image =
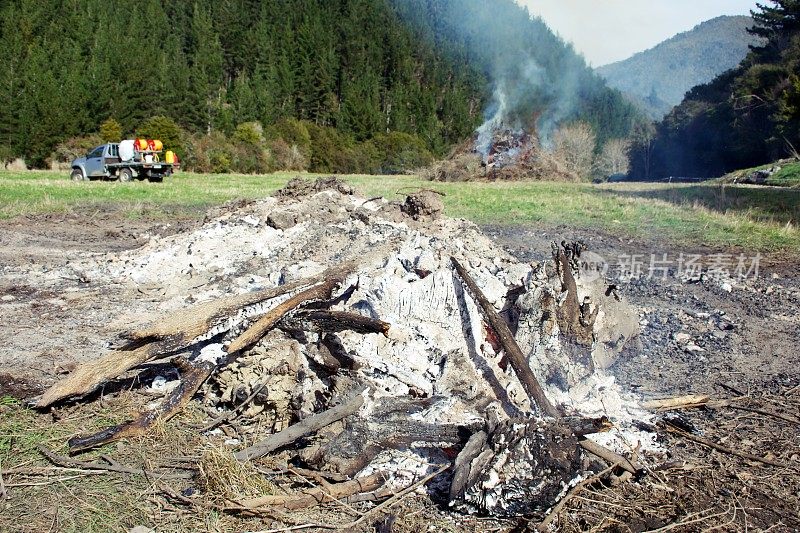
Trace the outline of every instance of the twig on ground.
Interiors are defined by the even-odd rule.
[[[640,404],[643,409],[658,411],[663,411],[694,408],[706,405],[709,401],[710,397],[706,395],[690,395],[679,397],[645,401]]]
[[[710,511],[710,509],[689,514],[680,521],[675,522],[664,527],[649,531],[646,533],[664,533],[680,527],[684,527],[693,524],[697,524],[711,520],[715,520],[728,514],[731,510],[729,505],[728,509],[724,512],[699,518],[699,516]]]
[[[293,494],[273,495],[268,495],[240,501],[230,500],[234,505],[228,506],[224,510],[245,515],[260,515],[265,508],[268,512],[273,509],[296,510],[310,508],[321,504],[334,502],[360,492],[368,492],[373,491],[383,485],[386,479],[383,473],[378,472],[371,475],[332,486],[326,491],[319,488],[315,488]]]
[[[8,494],[6,488],[5,481],[4,483],[3,474],[1,470],[0,472],[0,500],[4,500],[8,498]]]
[[[164,479],[191,479],[194,475],[190,473],[164,473],[127,466],[114,462],[114,464],[105,464],[96,462],[76,460],[69,457],[57,454],[43,445],[39,445],[38,449],[49,461],[58,466],[76,467],[84,469],[136,475]]]
[[[436,194],[443,197],[446,197],[446,193],[436,190],[428,188],[421,188],[410,186],[408,187],[402,187],[396,190],[395,195],[402,195],[401,191],[413,191],[417,193],[424,192],[428,192]]]
[[[788,468],[786,464],[766,458],[761,457],[751,454],[734,450],[716,443],[704,438],[696,436],[682,430],[671,424],[667,423],[665,427],[668,432],[675,434],[687,439],[719,451],[745,459],[758,462],[772,466],[783,468]]]
[[[445,471],[451,468],[452,464],[447,464],[396,494],[384,502],[365,513],[358,519],[350,523],[338,526],[337,529],[349,531],[354,529],[366,520],[370,516],[378,512],[391,507],[396,504],[406,496],[433,479]]]
[[[606,461],[607,463],[617,465],[621,468],[632,474],[636,474],[642,469],[639,466],[623,456],[616,453],[588,439],[579,440],[579,446],[588,452]]]
[[[800,419],[795,418],[781,413],[769,410],[764,409],[733,405],[729,405],[728,407],[735,410],[745,411],[763,415],[781,420],[798,425],[800,425]]]

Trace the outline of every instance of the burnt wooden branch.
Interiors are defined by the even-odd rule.
[[[97,433],[83,437],[76,437],[67,441],[71,455],[125,438],[144,435],[157,420],[168,420],[181,411],[204,382],[211,374],[215,367],[215,363],[206,361],[192,362],[179,358],[174,362],[181,374],[181,383],[164,400],[157,408],[143,412],[134,420],[108,428]]]
[[[309,508],[326,503],[335,502],[356,494],[371,492],[381,487],[385,482],[386,478],[385,474],[379,472],[371,475],[342,483],[328,486],[324,488],[315,487],[295,494],[281,495],[268,495],[241,501],[234,501],[232,505],[225,507],[225,511],[244,514],[258,514],[259,508],[279,508],[285,510],[296,510]]]
[[[455,258],[450,258],[457,273],[476,302],[483,315],[497,334],[500,342],[517,376],[533,405],[537,407],[546,415],[558,419],[562,416],[546,396],[541,386],[536,379],[524,355],[515,340],[508,326],[482,292],[466,270]]]
[[[58,454],[43,445],[39,445],[38,450],[43,455],[52,463],[56,466],[86,470],[103,471],[125,474],[140,475],[153,478],[170,479],[191,479],[195,474],[188,472],[181,473],[167,472],[158,472],[130,466],[122,465],[112,460],[107,459],[107,464],[90,461],[82,461]]]
[[[598,305],[591,310],[590,302],[580,302],[578,296],[577,285],[573,274],[572,263],[578,259],[581,248],[574,246],[569,257],[563,246],[553,245],[553,257],[561,285],[562,294],[566,293],[563,302],[557,308],[556,317],[561,333],[574,340],[579,344],[590,347],[593,341],[593,330],[599,309]]]
[[[198,337],[204,334],[242,308],[275,298],[297,289],[323,282],[332,277],[344,276],[354,268],[354,263],[346,263],[340,267],[329,269],[318,275],[254,293],[207,302],[162,317],[147,328],[123,333],[122,337],[128,339],[128,343],[119,349],[110,351],[97,360],[83,364],[68,376],[55,384],[43,394],[37,402],[36,407],[43,408],[64,399],[84,395],[91,392],[104,383],[139,365],[165,355],[175,353],[188,346]]]
[[[335,287],[341,283],[346,274],[342,272],[340,275],[325,281],[301,292],[281,303],[266,313],[231,343],[227,348],[228,353],[234,353],[244,350],[253,346],[288,313],[304,303],[310,301],[329,298]]]
[[[579,440],[579,446],[586,451],[604,460],[610,464],[617,464],[619,467],[632,474],[636,474],[642,471],[641,467],[630,460],[588,439]]]
[[[277,433],[273,434],[261,441],[234,454],[235,458],[239,461],[246,461],[261,457],[275,450],[288,445],[305,436],[313,433],[356,412],[363,404],[364,400],[362,394],[358,393],[345,402],[324,412],[310,416],[299,422]]]
[[[354,263],[350,262],[334,268],[328,269],[317,275],[286,283],[280,286],[250,293],[228,297],[198,304],[187,309],[175,312],[161,318],[145,328],[126,332],[121,335],[132,343],[141,342],[161,341],[165,346],[171,345],[173,350],[180,349],[196,338],[230,317],[234,313],[243,308],[273,299],[299,289],[317,284],[350,271],[354,268]]]
[[[409,420],[393,420],[377,422],[367,422],[359,419],[351,421],[346,429],[306,457],[309,462],[324,466],[341,474],[352,476],[358,473],[383,451],[389,449],[405,449],[411,446],[433,448],[451,448],[460,446],[463,441],[462,427],[449,424],[431,424]]]
[[[356,313],[339,311],[317,310],[302,310],[284,318],[281,325],[288,329],[307,332],[328,333],[333,333],[348,330],[364,334],[376,333],[387,335],[391,324]]]
[[[604,416],[597,418],[591,418],[575,415],[572,415],[563,417],[562,422],[571,429],[575,436],[581,437],[587,435],[605,432],[611,429],[613,426],[608,418]]]
[[[549,525],[553,522],[558,515],[565,506],[574,496],[585,488],[600,480],[620,465],[614,464],[607,468],[583,480],[570,490],[567,495],[558,502],[551,510],[548,514],[536,527],[536,531],[540,533],[545,533],[550,531]]]
[[[488,433],[481,431],[472,435],[465,446],[457,456],[454,465],[454,476],[451,485],[449,496],[450,501],[454,501],[462,496],[466,490],[470,475],[472,463],[485,449],[488,438]]]
[[[685,409],[699,407],[706,405],[710,400],[709,396],[705,395],[687,395],[687,396],[645,401],[640,404],[643,409],[658,411],[663,411]]]
[[[162,353],[158,345],[150,343],[131,350],[124,350],[108,352],[97,360],[83,364],[65,378],[57,382],[40,397],[36,404],[37,408],[43,408],[66,398],[83,395],[92,391],[102,384],[118,376],[127,371],[156,357]]]
[[[392,495],[389,499],[366,512],[360,517],[352,522],[340,526],[340,530],[347,531],[352,531],[356,530],[368,519],[376,514],[396,505],[406,497],[438,476],[450,468],[451,464],[446,464],[414,483],[397,493]]]

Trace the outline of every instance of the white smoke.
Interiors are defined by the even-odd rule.
[[[492,98],[488,106],[484,123],[476,129],[477,137],[475,149],[486,161],[490,152],[494,133],[501,129],[522,130],[536,134],[544,147],[550,147],[552,136],[560,124],[576,114],[580,72],[571,68],[560,70],[555,78],[551,75],[533,59],[529,57],[520,65],[515,65],[511,68],[497,69]]]

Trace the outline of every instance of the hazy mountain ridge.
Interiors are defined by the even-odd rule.
[[[679,34],[648,50],[639,53],[626,60],[599,67],[595,71],[606,79],[611,87],[618,89],[635,101],[654,119],[660,119],[673,107],[681,102],[686,94],[692,87],[709,82],[720,74],[737,66],[747,55],[750,45],[757,44],[758,39],[746,31],[754,24],[750,16],[721,16],[702,23],[691,30]]]

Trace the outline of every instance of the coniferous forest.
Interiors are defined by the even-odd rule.
[[[511,0],[486,3],[476,0],[224,0],[108,2],[103,0],[7,0],[0,9],[0,158],[23,157],[29,166],[40,167],[62,163],[98,142],[136,135],[158,136],[179,153],[187,167],[203,171],[261,171],[280,168],[325,171],[393,172],[425,163],[469,136],[483,120],[498,76],[518,76],[530,55],[541,72],[527,98],[514,103],[518,113],[539,117],[547,107],[558,107],[557,120],[584,120],[594,126],[600,139],[627,135],[636,112],[590,71],[578,55]]]

